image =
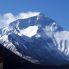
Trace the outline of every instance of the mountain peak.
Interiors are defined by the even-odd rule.
[[[63,64],[66,62],[64,61],[69,61],[69,38],[68,40],[69,33],[68,31],[64,31],[62,27],[57,24],[56,21],[55,21],[50,18],[46,16],[45,15],[45,14],[38,12],[28,12],[24,13],[20,13],[18,17],[12,22],[11,21],[9,25],[4,27],[1,29],[0,30],[0,44],[1,44],[11,51],[24,59],[25,59],[33,63],[36,63],[37,65],[37,62],[32,62],[34,61],[32,60],[36,61],[35,60],[39,62],[41,64],[49,64],[49,65],[53,63],[55,66],[55,62],[57,64]],[[57,63],[56,61],[57,59]]]

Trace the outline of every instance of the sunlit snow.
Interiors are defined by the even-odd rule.
[[[36,33],[37,35],[38,26],[30,26],[28,27],[19,31],[21,32],[18,34],[23,35],[24,35],[28,37],[31,37],[35,35]]]

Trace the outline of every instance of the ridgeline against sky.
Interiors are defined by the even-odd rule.
[[[19,14],[21,12],[32,11],[36,11],[45,13],[45,14],[53,19],[63,27],[67,30],[69,30],[69,0],[0,0],[0,13],[1,17],[0,17],[1,19],[2,15],[6,14],[4,13],[9,13],[9,12],[15,15]]]

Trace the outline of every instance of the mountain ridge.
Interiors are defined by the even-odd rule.
[[[6,47],[6,48],[10,50],[14,53],[23,58],[33,63],[40,64],[56,65],[64,64],[68,64],[69,58],[69,48],[68,50],[69,41],[68,37],[69,33],[68,31],[64,31],[64,29],[55,22],[55,20],[50,19],[52,18],[47,17],[43,14],[42,13],[40,14],[39,15],[24,19],[19,19],[15,21],[14,21],[8,25],[8,26],[1,29],[0,30],[1,31],[0,34],[0,44],[1,44]],[[57,63],[56,61],[57,59]]]

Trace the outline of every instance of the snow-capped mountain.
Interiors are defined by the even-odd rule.
[[[33,12],[31,13],[30,14],[27,18],[27,13],[25,13],[26,17],[25,19],[25,17],[20,19],[18,19],[10,23],[5,27],[2,27],[0,30],[0,44],[2,44],[5,48],[10,50],[14,53],[21,57],[22,58],[23,58],[33,63],[42,64],[54,65],[67,64],[69,63],[69,33],[68,31],[64,31],[64,29],[55,22],[57,21],[55,21],[41,13],[38,13],[34,14]]]

